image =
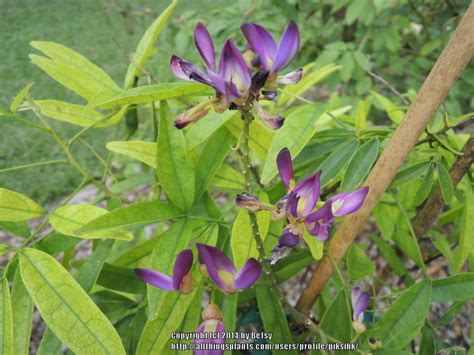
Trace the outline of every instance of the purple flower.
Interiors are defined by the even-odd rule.
[[[360,288],[361,287],[355,287],[352,289],[351,296],[353,311],[353,320],[357,320],[362,321],[363,315],[363,314],[367,308],[370,300],[370,296],[368,292],[362,292]]]
[[[218,307],[213,304],[210,304],[203,310],[202,315],[203,321],[196,330],[196,333],[223,333],[220,335],[223,335],[225,331],[224,325],[222,321],[223,318],[222,313]],[[224,352],[224,350],[218,349],[214,350],[210,349],[201,349],[201,344],[212,344],[217,346],[225,343],[225,337],[218,335],[217,336],[210,338],[195,339],[194,343],[195,347],[194,355],[222,355]]]
[[[315,236],[321,241],[326,241],[329,236],[329,230],[334,222],[334,217],[340,217],[357,211],[362,205],[368,193],[368,185],[352,192],[345,192],[334,195],[328,200],[325,203],[320,209],[306,217],[305,223],[309,233]]]
[[[260,276],[262,269],[258,261],[251,257],[238,272],[232,261],[220,250],[214,247],[208,245],[197,243],[199,263],[207,268],[206,269],[209,276],[222,291],[227,294],[231,294],[244,289],[249,288],[257,281]]]
[[[189,294],[192,290],[192,277],[190,273],[193,262],[193,254],[191,250],[185,249],[179,253],[176,259],[173,270],[173,276],[171,277],[162,273],[149,269],[141,269],[139,268],[135,269],[135,273],[145,281],[153,286],[164,290],[175,291],[179,291],[185,294]]]
[[[260,70],[269,73],[268,82],[273,86],[277,81],[285,84],[298,82],[302,74],[302,69],[299,69],[284,76],[277,78],[277,73],[289,65],[295,57],[299,50],[300,44],[300,36],[298,28],[294,21],[290,21],[282,36],[278,46],[273,37],[263,26],[252,23],[247,23],[241,26],[242,31],[248,42],[248,46],[251,51],[255,53],[254,57],[251,60],[251,65]]]
[[[223,46],[218,67],[216,64],[214,44],[208,31],[204,25],[200,23],[196,27],[194,33],[194,38],[196,46],[206,66],[205,70],[201,70],[193,64],[175,55],[171,56],[170,67],[173,74],[179,78],[186,80],[199,82],[211,86],[216,92],[216,98],[204,104],[194,115],[190,115],[189,121],[183,118],[176,124],[178,128],[182,128],[191,122],[205,115],[197,112],[206,112],[213,103],[217,112],[222,112],[233,104],[240,104],[245,102],[248,97],[252,81],[251,74],[241,53],[231,39],[226,40]]]
[[[353,311],[353,320],[352,325],[358,335],[366,331],[366,327],[363,321],[363,317],[364,313],[368,306],[370,300],[370,296],[368,292],[362,292],[359,287],[354,287],[351,292],[351,296]]]

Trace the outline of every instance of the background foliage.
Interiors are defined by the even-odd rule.
[[[70,150],[96,179],[106,181],[113,196],[98,191],[89,205],[59,201],[73,192],[83,179],[72,165],[60,164],[14,171],[1,171],[14,166],[63,158],[63,151],[42,132],[0,115],[0,195],[3,229],[27,242],[33,241],[3,273],[15,284],[11,296],[6,278],[2,278],[2,334],[17,341],[8,325],[13,317],[16,331],[28,335],[33,301],[48,326],[38,353],[54,353],[64,344],[83,352],[86,338],[97,353],[109,348],[120,354],[119,334],[128,353],[162,352],[173,329],[193,330],[200,317],[192,312],[201,302],[199,292],[185,297],[176,293],[165,294],[145,285],[133,275],[132,267],[146,266],[164,270],[187,243],[204,240],[227,250],[239,267],[250,256],[256,255],[245,211],[238,211],[232,203],[233,196],[244,187],[237,154],[229,149],[238,139],[243,122],[232,112],[210,116],[184,130],[184,134],[169,125],[174,117],[204,92],[201,87],[178,84],[158,87],[149,84],[176,82],[169,70],[169,57],[176,52],[194,62],[198,60],[191,33],[197,21],[204,22],[218,44],[231,35],[242,49],[245,43],[238,27],[244,22],[255,21],[279,34],[291,18],[297,20],[302,36],[302,49],[293,67],[304,66],[306,75],[299,84],[282,88],[274,112],[284,112],[287,120],[281,131],[270,132],[256,122],[249,141],[256,173],[261,176],[260,200],[275,203],[283,193],[283,185],[274,180],[276,155],[285,145],[298,154],[294,164],[298,179],[320,168],[324,170],[323,184],[327,193],[352,190],[362,183],[469,4],[465,1],[296,1],[180,2],[167,23],[138,83],[139,89],[122,94],[120,88],[105,100],[121,106],[131,105],[126,117],[115,127],[88,129],[80,139],[74,136],[86,126],[64,113],[48,121],[64,140],[74,140]],[[463,123],[472,116],[474,66],[470,64],[376,208],[361,242],[352,246],[340,268],[315,305],[314,312],[324,334],[338,340],[354,340],[348,294],[353,283],[373,286],[374,300],[365,320],[371,328],[358,339],[366,349],[370,336],[381,340],[387,351],[431,353],[436,350],[469,345],[463,332],[454,337],[444,336],[443,330],[474,296],[474,259],[472,169],[456,188],[447,173],[468,138],[469,126]],[[5,21],[0,22],[0,41],[9,45],[0,63],[0,107],[7,109],[18,92],[31,81],[34,100],[58,100],[87,106],[96,99],[83,92],[84,100],[39,70],[43,53],[68,50],[34,41],[53,41],[77,51],[102,68],[121,88],[131,54],[145,31],[168,4],[151,4],[146,1],[83,1],[15,2],[8,0],[0,5]],[[281,303],[264,283],[239,295],[215,300],[224,312],[227,330],[256,326],[276,333],[276,342],[292,341]],[[307,237],[308,248],[300,247],[273,268],[278,283],[291,279],[323,254],[323,245]],[[439,186],[445,207],[434,228],[422,237],[416,235],[412,223],[417,211]],[[268,251],[276,244],[283,224],[273,222],[261,211],[257,219]],[[93,240],[93,253],[84,260],[74,258],[78,237]],[[24,103],[11,109],[23,118],[33,114]],[[28,224],[22,222],[48,214],[44,225]],[[427,319],[438,302],[448,306]],[[152,201],[163,192],[169,202]],[[134,127],[134,105],[137,104],[138,127]],[[160,117],[159,127],[153,127],[153,113]],[[48,101],[35,101],[45,113]],[[430,262],[441,257],[443,262],[439,269]],[[5,204],[26,206],[12,212]],[[45,236],[39,232],[49,223],[52,228]],[[61,265],[52,257],[64,253]],[[2,240],[0,254],[9,251]],[[87,314],[98,315],[89,325]],[[27,352],[28,344],[14,344]],[[156,224],[152,232],[142,225]],[[9,353],[7,341],[0,350]],[[177,221],[169,227],[162,220]],[[78,324],[76,336],[69,331]],[[155,169],[161,188],[155,184]],[[161,138],[154,144],[157,130]],[[260,318],[254,313],[258,304]]]

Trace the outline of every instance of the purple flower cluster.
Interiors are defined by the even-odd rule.
[[[252,287],[261,275],[262,269],[258,261],[252,258],[247,261],[239,271],[232,262],[220,249],[208,245],[197,243],[198,257],[201,272],[208,277],[226,294],[231,294]],[[153,286],[164,290],[173,291],[178,291],[184,294],[188,294],[192,291],[194,286],[191,271],[193,263],[193,252],[189,249],[185,249],[179,253],[176,259],[173,270],[173,275],[171,276],[149,269],[135,269],[135,273],[145,281]]]
[[[278,250],[285,247],[293,247],[298,244],[304,233],[304,228],[319,240],[325,242],[329,237],[329,232],[331,227],[334,223],[334,218],[355,212],[361,207],[368,193],[368,187],[363,187],[352,192],[344,192],[334,195],[323,203],[320,208],[316,209],[320,193],[321,184],[320,180],[322,171],[318,171],[295,184],[293,177],[293,167],[291,155],[288,149],[284,148],[279,153],[277,159],[277,165],[280,177],[287,190],[287,194],[277,204],[277,209],[274,214],[274,219],[288,218],[289,223],[285,228],[279,240]]]
[[[214,43],[206,27],[199,22],[195,28],[194,35],[195,44],[205,64],[205,69],[200,69],[192,63],[173,54],[169,65],[174,75],[181,79],[202,83],[211,86],[216,92],[215,97],[186,111],[175,120],[176,127],[181,128],[206,115],[212,106],[218,113],[230,108],[246,107],[245,109],[253,108],[267,126],[273,129],[278,129],[283,123],[284,119],[280,116],[274,116],[266,113],[258,103],[259,99],[272,100],[276,97],[276,85],[280,83],[285,84],[298,82],[302,76],[302,68],[282,76],[278,76],[278,72],[288,66],[296,56],[300,45],[300,36],[296,23],[291,21],[284,32],[278,45],[270,34],[263,26],[249,23],[242,25],[241,29],[248,43],[248,50],[243,56],[231,38],[226,40],[221,51],[219,63],[217,65]],[[261,90],[264,86],[269,90]]]

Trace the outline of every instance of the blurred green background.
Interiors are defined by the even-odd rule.
[[[198,61],[191,32],[198,21],[202,21],[217,40],[217,51],[227,36],[233,36],[239,45],[243,46],[243,37],[238,29],[243,22],[254,21],[267,26],[278,39],[289,19],[296,19],[302,35],[302,50],[294,67],[315,61],[317,67],[332,63],[341,64],[342,68],[310,93],[313,99],[335,101],[341,104],[354,104],[368,96],[371,89],[380,92],[402,106],[403,102],[391,93],[387,86],[375,82],[369,71],[382,77],[402,93],[417,91],[470,2],[458,0],[444,1],[382,1],[378,0],[332,1],[246,1],[185,1],[181,0],[169,24],[158,40],[154,57],[146,65],[146,70],[161,81],[174,80],[167,67],[172,52],[192,61]],[[31,40],[43,40],[59,42],[79,52],[104,69],[120,86],[128,64],[128,55],[133,52],[143,32],[167,5],[165,1],[135,0],[3,0],[0,4],[0,42],[3,48],[0,64],[0,107],[7,109],[13,96],[30,82],[36,82],[32,91],[34,98],[66,100],[75,103],[81,103],[79,98],[62,87],[29,62],[28,54],[36,52],[28,45]],[[61,151],[44,133],[0,116],[0,169],[29,163],[63,158]],[[0,186],[21,192],[41,202],[56,200],[71,192],[81,179],[74,170],[66,165],[56,165],[11,172],[0,173]],[[443,108],[449,115],[456,116],[470,112],[473,105],[474,69],[472,63],[452,91]],[[105,157],[105,144],[115,130],[92,129],[85,137]],[[98,165],[95,157],[77,143],[73,148],[93,172]],[[67,139],[73,136],[80,128],[52,121],[53,126]],[[371,121],[384,121],[386,115],[375,107],[371,113]]]

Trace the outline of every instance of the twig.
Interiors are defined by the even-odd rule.
[[[383,84],[389,88],[396,96],[400,98],[405,105],[409,105],[410,103],[398,90],[382,77],[367,69],[366,68],[366,72],[377,81]]]
[[[385,149],[372,170],[365,184],[369,187],[369,192],[365,201],[361,208],[353,214],[345,217],[328,247],[328,252],[337,261],[341,260],[348,248],[362,229],[366,220],[369,216],[380,198],[415,145],[436,111],[446,98],[448,93],[474,54],[474,5],[471,4],[452,37],[443,51],[406,114],[404,119],[397,128]],[[329,259],[325,256],[319,263],[311,278],[307,287],[301,296],[296,307],[301,312],[308,313],[319,294],[333,273],[334,268]]]

